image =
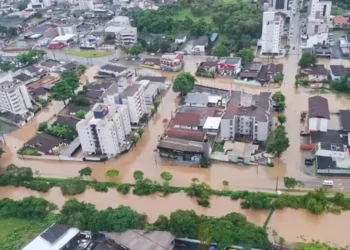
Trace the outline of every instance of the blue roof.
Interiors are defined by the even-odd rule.
[[[211,42],[217,41],[216,40],[218,37],[218,33],[213,33],[211,36],[210,41],[211,39]]]

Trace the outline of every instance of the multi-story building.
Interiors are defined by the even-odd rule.
[[[52,5],[52,4],[51,0],[31,0],[29,4],[28,5],[28,9],[39,9],[48,7]]]
[[[271,11],[267,11],[263,13],[263,21],[262,34],[261,45],[262,45],[261,49],[261,53],[264,54],[278,54],[280,53],[281,45],[281,37],[283,29],[283,23],[284,23],[283,19],[280,15],[276,15],[275,12]]]
[[[160,66],[163,71],[175,72],[180,71],[183,67],[184,64],[183,61],[184,54],[179,52],[175,52],[177,53],[169,53],[163,54],[160,60]]]
[[[84,10],[93,10],[94,8],[93,0],[80,0],[78,1],[79,5],[79,9]]]
[[[137,41],[137,28],[130,25],[130,21],[129,17],[125,16],[117,16],[107,24],[107,26],[105,30],[106,34],[112,35],[115,37],[115,41],[117,45],[128,45],[135,44]]]
[[[59,36],[63,36],[69,34],[76,34],[76,31],[74,26],[70,25],[61,25],[57,27],[57,29]]]
[[[330,17],[331,13],[332,3],[331,1],[315,0],[311,0],[309,3],[308,10],[308,16],[317,19],[324,19],[328,20]]]
[[[22,115],[28,112],[28,109],[33,109],[31,101],[30,96],[26,87],[25,84],[17,83],[13,81],[4,81],[0,83],[0,112],[5,112],[7,111],[16,114]]]
[[[128,143],[125,140],[127,135],[131,133],[130,121],[128,111],[126,106],[122,105],[109,106],[101,103],[96,103],[91,110],[85,117],[85,118],[77,123],[76,127],[82,147],[83,152],[86,154],[95,154],[100,155],[104,154],[109,157],[113,157],[121,152],[123,147]]]
[[[146,114],[147,110],[146,102],[145,100],[144,87],[140,84],[132,84],[125,89],[122,94],[122,103],[128,106],[129,114],[131,123],[134,124],[139,124],[141,118]]]
[[[220,129],[221,129],[221,137],[226,140],[234,140],[236,137],[250,139],[256,141],[265,141],[272,126],[272,119],[271,115],[272,107],[272,100],[270,92],[262,92],[258,95],[252,95],[244,92],[236,91],[231,92],[231,98],[227,106],[224,116],[222,117]]]

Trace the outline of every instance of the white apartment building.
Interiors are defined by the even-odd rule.
[[[313,0],[310,0],[308,8],[308,14],[309,18],[320,19],[325,19],[328,21],[330,17],[331,13],[332,3],[331,1]]]
[[[94,8],[93,0],[80,0],[78,1],[79,5],[79,9],[82,10],[93,10]]]
[[[270,92],[262,92],[258,95],[253,95],[243,92],[237,91],[233,91],[230,101],[229,101],[224,115],[221,120],[220,131],[221,129],[221,138],[225,140],[233,140],[237,137],[241,137],[257,141],[265,141],[271,128],[272,122],[271,112],[272,110],[272,101]]]
[[[110,106],[100,103],[96,103],[91,110],[85,117],[85,118],[77,123],[76,127],[84,154],[95,154],[99,155],[104,154],[110,157],[114,157],[122,151],[122,147],[128,143],[125,140],[127,135],[131,134],[131,129],[129,116],[127,107],[123,105],[114,106]]]
[[[4,81],[0,83],[0,112],[5,112],[7,111],[16,114],[22,115],[28,112],[28,109],[32,109],[33,107],[31,101],[30,96],[26,87],[25,84],[16,83],[12,81]]]
[[[283,29],[283,23],[284,23],[283,19],[280,15],[276,15],[275,12],[271,11],[267,11],[263,13],[263,24],[262,31],[261,46],[262,44],[261,53],[264,54],[271,53],[275,54],[279,54],[280,53],[281,45],[281,37]]]
[[[131,123],[134,124],[139,124],[141,117],[145,115],[147,111],[147,108],[145,98],[144,89],[142,85],[140,84],[132,84],[125,89],[122,94],[122,103],[128,106],[129,114]]]
[[[117,45],[129,45],[137,43],[137,28],[130,25],[130,21],[128,17],[124,16],[117,16],[112,20],[110,21],[104,31],[108,34],[112,34],[115,36],[115,40]]]
[[[48,7],[52,5],[52,4],[51,0],[31,0],[30,3],[29,3],[27,8],[30,9],[39,9]]]

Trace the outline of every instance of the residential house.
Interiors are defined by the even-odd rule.
[[[272,121],[271,113],[272,113],[272,96],[270,92],[262,92],[258,95],[254,95],[239,91],[231,91],[231,98],[228,103],[224,114],[221,121],[221,137],[225,140],[235,140],[235,138],[243,138],[258,141],[265,141],[271,129]]]
[[[244,79],[251,80],[256,80],[261,69],[262,65],[262,63],[260,62],[253,62],[251,63],[247,63],[243,68],[240,74],[240,78],[246,80]]]
[[[333,17],[333,24],[334,28],[349,28],[350,25],[349,18],[344,16],[337,16]]]
[[[185,98],[185,102],[184,100],[186,106],[202,107],[206,107],[208,106],[210,93],[202,92],[204,93],[195,92],[193,93],[188,93]]]
[[[143,58],[141,63],[140,66],[145,68],[149,68],[159,70],[161,69],[160,64],[160,58]]]
[[[194,53],[200,53],[205,52],[206,49],[209,43],[208,42],[209,40],[207,36],[202,36],[200,37],[193,42],[193,47],[191,48],[191,52]]]
[[[340,115],[340,133],[341,133],[343,137],[347,138],[348,142],[347,145],[350,145],[350,110],[340,110],[339,117]]]
[[[196,74],[196,76],[206,77],[215,78],[217,73],[217,62],[215,61],[209,61],[209,60],[200,63],[195,74]]]
[[[315,82],[321,82],[328,79],[328,70],[323,66],[325,65],[315,65],[308,68],[302,69],[301,72],[307,75],[308,81]]]
[[[187,36],[183,34],[181,35],[177,35],[175,39],[175,43],[182,44],[186,42],[187,38]]]
[[[14,76],[13,77],[14,81],[15,79],[17,83],[18,82],[22,83],[26,85],[32,82],[34,79],[30,76],[24,73],[19,73],[21,74],[18,74]]]
[[[30,93],[34,99],[39,100],[48,100],[49,96],[49,90],[47,90],[47,89],[43,87],[38,87],[40,88],[35,88],[37,89],[30,90]]]
[[[338,80],[342,77],[349,73],[350,72],[349,68],[346,68],[342,65],[330,65],[330,69],[329,73],[332,80]]]
[[[55,155],[58,148],[62,146],[67,145],[65,141],[63,139],[53,136],[43,133],[38,133],[38,134],[24,144],[24,146],[35,148],[40,154],[49,155]]]
[[[273,81],[277,74],[282,74],[283,76],[283,64],[270,64],[266,65],[262,65],[261,69],[257,77],[257,81],[261,83],[261,84],[265,84],[270,82]]]
[[[40,78],[46,75],[47,73],[47,71],[41,68],[34,66],[30,66],[26,67],[22,69],[23,73],[32,77],[40,77]]]
[[[241,58],[237,57],[233,57],[229,58],[221,58],[219,62],[217,64],[217,68],[218,72],[222,75],[233,75],[237,74],[242,71],[241,70],[242,65]]]
[[[327,132],[328,128],[328,124],[330,119],[330,114],[329,110],[328,101],[327,99],[321,96],[313,96],[308,99],[308,108],[309,126],[309,130],[312,131],[316,131]]]
[[[160,84],[160,89],[163,90],[167,90],[170,86],[171,82],[165,77],[159,76],[155,76],[139,75],[135,82],[136,83],[140,83],[140,81],[144,80],[151,81],[149,82]]]
[[[183,61],[184,53],[180,52],[175,52],[177,53],[167,53],[163,54],[160,60],[160,66],[163,71],[175,72],[180,71],[183,67],[184,63]]]
[[[63,72],[66,71],[73,71],[77,69],[78,68],[78,64],[74,62],[69,62],[67,63],[62,65],[60,70]]]
[[[317,44],[313,46],[313,53],[318,57],[324,57],[331,58],[332,54],[332,46],[325,44]]]
[[[125,67],[113,64],[107,64],[103,66],[102,66],[99,71],[100,72],[111,75],[116,77],[119,76],[125,76],[127,73],[127,68]]]

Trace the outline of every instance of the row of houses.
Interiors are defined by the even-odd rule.
[[[263,92],[258,95],[254,95],[240,91],[230,91],[219,89],[200,86],[195,86],[191,93],[188,93],[183,102],[171,119],[160,140],[158,146],[159,152],[161,156],[185,161],[200,162],[202,158],[206,159],[211,157],[213,152],[215,143],[230,142],[236,144],[226,151],[230,151],[242,141],[253,143],[257,145],[265,140],[272,128],[272,113],[273,105],[270,92]],[[242,149],[239,153],[236,149],[237,156],[231,158],[230,162],[237,162],[244,153]],[[257,150],[253,150],[245,163],[249,164],[252,156]]]

